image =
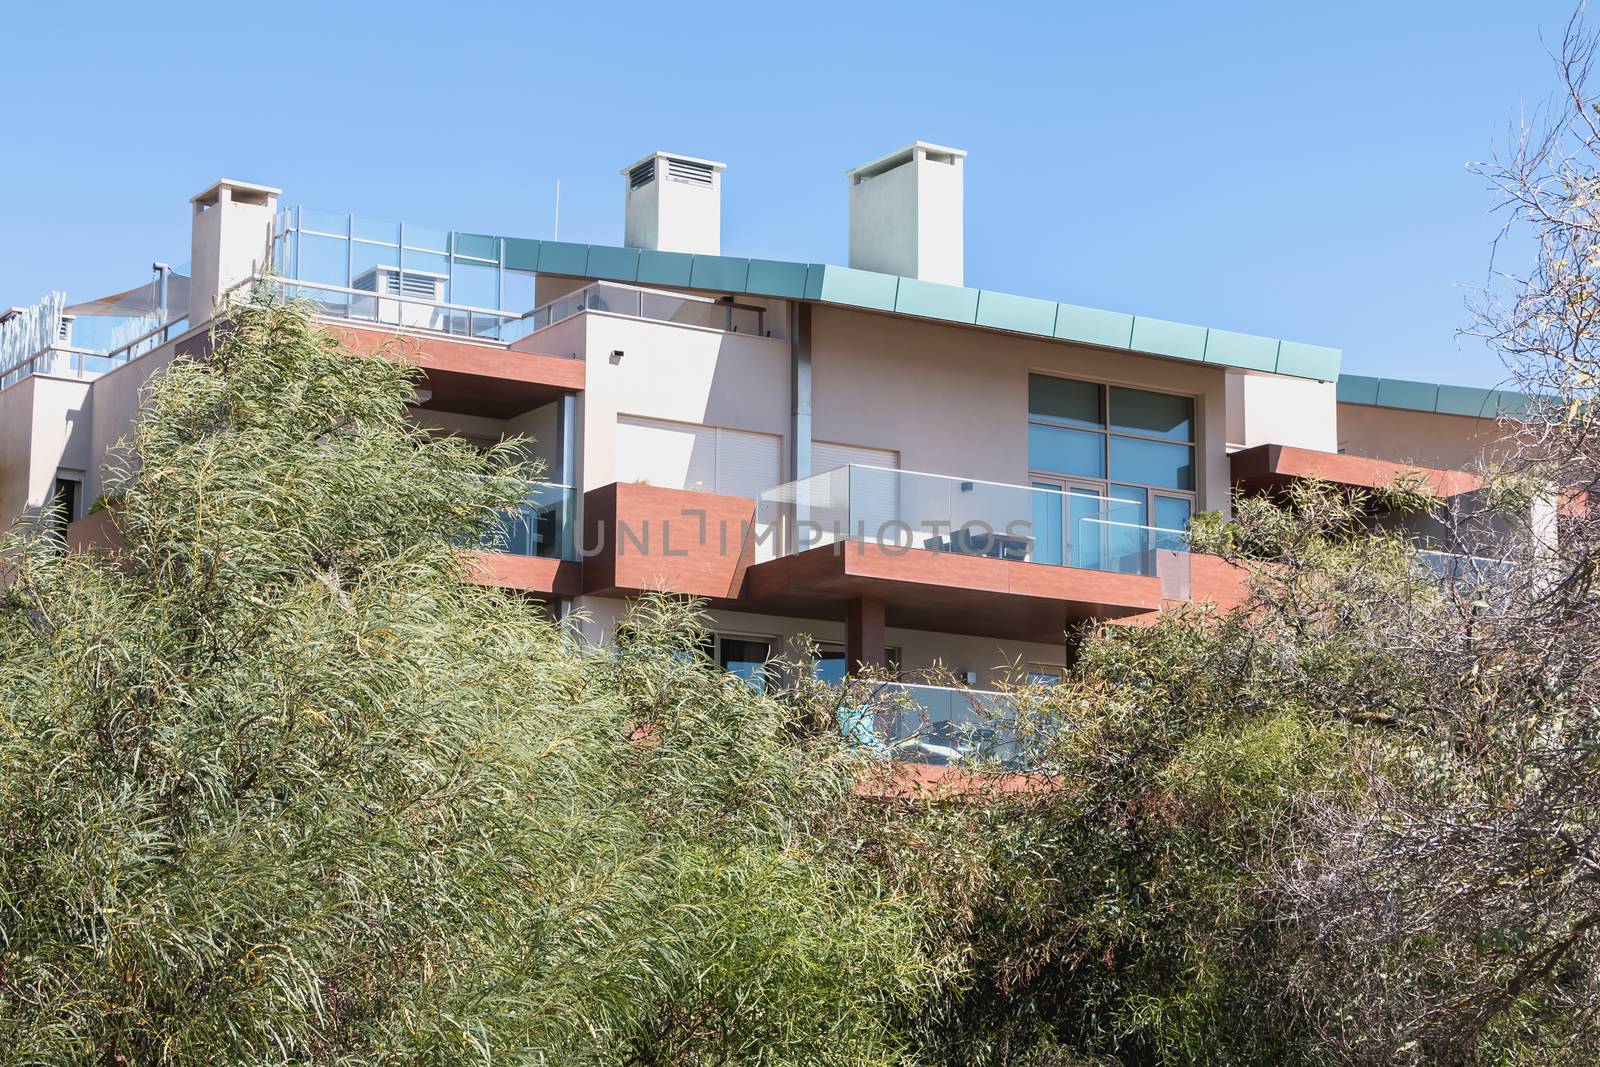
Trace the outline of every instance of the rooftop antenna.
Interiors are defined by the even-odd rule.
[[[555,210],[553,240],[559,240],[560,191],[560,181],[558,178],[555,183]]]

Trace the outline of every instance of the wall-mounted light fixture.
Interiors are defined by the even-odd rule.
[[[615,349],[610,352],[609,361],[612,365],[619,365],[624,355],[624,350],[619,349]]]
[[[418,405],[424,405],[431,401],[433,395],[431,389],[425,388],[415,388],[413,404]]]

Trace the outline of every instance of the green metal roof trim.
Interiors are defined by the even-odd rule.
[[[1337,381],[1336,393],[1338,402],[1428,413],[1436,413],[1481,418],[1494,418],[1501,414],[1519,414],[1533,403],[1529,396],[1518,392],[1352,375],[1340,375]]]
[[[806,300],[975,326],[1240,369],[1328,381],[1339,380],[1340,350],[1000,293],[830,265],[636,250],[611,246],[505,238],[505,266],[584,278],[700,288],[736,294]]]

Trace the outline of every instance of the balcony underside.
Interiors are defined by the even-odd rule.
[[[470,342],[401,331],[330,324],[329,329],[354,351],[418,365],[424,372],[424,385],[433,394],[421,408],[505,419],[545,405],[563,395],[584,390],[586,364],[581,360],[507,349],[499,344]]]
[[[1161,578],[852,542],[839,546],[825,546],[749,567],[738,606],[742,610],[824,619],[843,619],[849,602],[860,598],[883,602],[885,625],[899,628],[962,633],[1001,639],[1047,643],[1060,642],[1073,623],[1087,618],[1114,619],[1158,611],[1163,603]]]
[[[1374,489],[1388,486],[1404,474],[1420,474],[1435,496],[1450,497],[1482,488],[1482,480],[1466,472],[1423,467],[1396,462],[1267,443],[1236,452],[1229,457],[1234,485],[1248,492],[1279,492],[1298,480],[1317,479],[1354,488]]]

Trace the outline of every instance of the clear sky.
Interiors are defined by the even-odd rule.
[[[967,148],[966,278],[969,285],[1340,347],[1347,372],[1492,386],[1505,376],[1493,355],[1456,340],[1470,288],[1485,283],[1496,222],[1489,193],[1464,163],[1488,156],[1521,110],[1542,103],[1555,83],[1540,36],[1558,38],[1571,4],[1546,0],[1298,3],[776,3],[319,3],[8,4],[0,100],[0,306],[30,302],[50,287],[82,300],[146,280],[152,259],[188,260],[188,197],[222,176],[284,187],[285,202],[479,232],[548,238],[559,178],[563,240],[621,243],[622,167],[657,148],[725,161],[724,253],[834,263],[846,260],[846,168],[918,138]]]

